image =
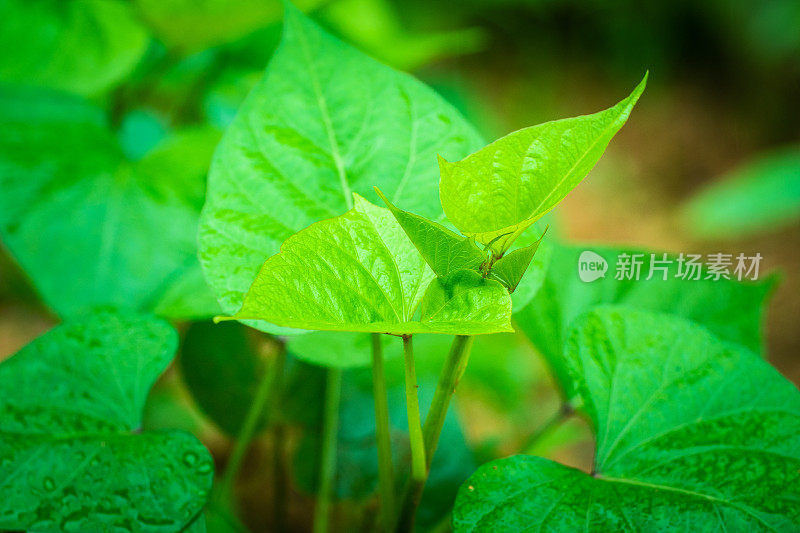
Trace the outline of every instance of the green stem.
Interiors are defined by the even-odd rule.
[[[430,466],[438,444],[439,438],[450,402],[459,381],[466,367],[474,338],[470,336],[460,336],[455,337],[443,369],[440,375],[431,405],[426,418],[423,431],[424,439],[424,452],[426,459],[426,475],[421,479],[412,478],[405,488],[402,508],[397,527],[397,532],[413,532],[416,510],[421,499]]]
[[[223,494],[229,494],[233,487],[233,483],[240,469],[241,465],[261,419],[265,408],[272,395],[273,384],[283,372],[283,361],[285,357],[285,345],[280,342],[279,351],[276,355],[276,362],[272,369],[266,370],[259,384],[254,398],[246,414],[245,420],[240,430],[233,450],[231,454],[224,474],[220,482],[220,487]]]
[[[329,529],[331,500],[335,478],[339,416],[339,406],[340,402],[342,373],[340,369],[330,368],[327,373],[327,378],[324,409],[323,434],[318,497],[315,511],[313,533],[327,533]]]
[[[439,438],[452,397],[459,382],[466,368],[474,339],[472,336],[457,335],[454,339],[444,367],[440,375],[431,405],[425,420],[424,431],[426,454],[428,461],[427,466],[429,468],[438,445]]]
[[[378,455],[379,481],[381,500],[381,512],[384,530],[388,531],[391,526],[394,516],[394,480],[387,395],[387,391],[384,366],[381,334],[373,333],[372,338],[372,361],[373,387],[376,427],[376,435]]]
[[[420,416],[418,396],[418,387],[416,378],[413,351],[413,344],[411,335],[403,335],[403,341],[405,368],[405,386],[409,432],[412,462],[412,479],[416,481],[424,481],[427,476],[427,465],[425,453],[425,447]]]

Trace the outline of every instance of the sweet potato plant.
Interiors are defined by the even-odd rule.
[[[61,323],[0,364],[0,529],[9,531],[144,532],[281,530],[348,531],[798,531],[800,527],[800,392],[762,358],[761,312],[774,280],[748,283],[725,279],[578,280],[579,247],[560,242],[541,220],[589,174],[644,92],[647,76],[619,103],[596,113],[523,128],[488,144],[469,122],[433,90],[336,39],[287,3],[280,45],[223,135],[208,127],[177,131],[146,148],[126,146],[96,104],[60,89],[0,86],[0,232],[3,242]],[[593,467],[585,472],[533,454],[504,456],[476,466],[451,405],[477,337],[516,331],[531,342],[554,376],[562,401],[549,426],[578,415],[587,419],[596,438]],[[181,332],[178,372],[200,410],[235,443],[217,458],[190,432],[142,420],[149,392],[177,352]],[[260,522],[244,509],[240,479],[254,438],[270,441],[269,506]],[[436,382],[420,381],[416,370],[437,364]],[[609,261],[626,249],[592,248]],[[305,520],[289,512],[308,508]]]

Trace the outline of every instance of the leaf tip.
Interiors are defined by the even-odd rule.
[[[373,187],[376,193],[383,202],[387,204],[390,208],[391,208],[395,207],[393,205],[384,194],[380,189],[378,186]]]

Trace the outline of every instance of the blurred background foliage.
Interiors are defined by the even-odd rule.
[[[296,3],[330,31],[384,62],[422,78],[458,107],[490,139],[526,125],[596,111],[615,101],[649,68],[651,82],[635,113],[591,175],[554,213],[552,234],[569,241],[624,244],[674,252],[763,254],[762,271],[778,271],[783,279],[770,304],[765,337],[772,362],[795,383],[800,383],[800,248],[800,3],[796,0],[723,0],[654,2],[582,0],[304,0]],[[85,157],[60,167],[58,213],[70,231],[23,204],[39,222],[20,231],[43,231],[43,239],[67,250],[28,248],[8,236],[0,253],[0,359],[7,356],[59,320],[50,308],[62,315],[92,300],[81,293],[102,275],[80,261],[91,261],[94,223],[92,206],[78,212],[69,198],[89,195],[124,175],[135,178],[119,188],[118,216],[132,228],[117,252],[138,257],[147,250],[159,256],[151,261],[129,261],[128,279],[116,299],[131,299],[146,286],[154,298],[139,305],[179,321],[184,340],[179,364],[166,374],[149,400],[147,427],[180,427],[199,434],[223,464],[244,415],[241,404],[256,394],[257,376],[270,371],[270,339],[236,324],[188,323],[197,308],[215,311],[191,250],[205,173],[215,144],[269,60],[280,36],[281,5],[275,0],[0,0],[0,107],[6,132],[18,120],[28,121],[12,135],[0,132],[1,172],[41,172],[76,153]],[[587,466],[593,449],[588,428],[577,418],[555,430],[533,435],[558,410],[559,398],[544,365],[520,335],[479,338],[445,434],[441,462],[421,509],[420,522],[432,527],[441,521],[458,484],[486,459],[522,451],[544,454],[569,465]],[[261,424],[284,424],[298,453],[286,476],[295,493],[286,518],[296,525],[309,523],[304,505],[312,501],[320,410],[321,370],[290,355],[278,409],[265,413]],[[358,501],[373,493],[376,468],[368,369],[345,371],[337,495]],[[248,458],[239,487],[246,523],[258,531],[270,526],[264,478],[277,475],[268,438]],[[435,380],[449,339],[420,338],[419,380]],[[131,209],[131,203],[156,194],[166,200],[173,226],[164,228],[157,214]],[[94,128],[90,139],[58,118],[81,115]],[[392,418],[402,435],[404,420],[402,394],[392,397]],[[401,371],[397,358],[389,360],[390,382],[400,387]],[[163,232],[186,245],[157,251]],[[191,200],[174,198],[176,188],[191,182]],[[16,208],[0,201],[0,221]],[[234,528],[223,509],[216,520]],[[339,513],[362,512],[344,505]],[[109,288],[93,288],[107,298]],[[180,257],[161,262],[167,253]]]

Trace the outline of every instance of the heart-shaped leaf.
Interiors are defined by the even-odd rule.
[[[492,249],[499,253],[504,252],[518,235],[563,200],[569,192],[579,184],[600,158],[611,139],[624,124],[645,87],[647,75],[628,97],[613,107],[595,114],[549,122],[517,131],[499,139],[459,161],[449,162],[443,157],[439,158],[441,176],[440,187],[441,202],[448,220],[465,235],[474,237],[479,243],[492,244]]]
[[[0,80],[25,85],[36,85],[66,90],[84,95],[93,95],[110,87],[130,73],[135,67],[147,48],[149,37],[128,3],[118,0],[65,0],[57,2],[41,2],[25,0],[4,0],[0,5],[0,17],[3,27],[0,37],[0,49],[8,52],[0,55]]]
[[[352,206],[352,191],[377,201],[373,186],[378,185],[394,202],[433,220],[442,214],[437,195],[436,153],[459,159],[482,145],[478,136],[456,110],[417,80],[374,61],[326,33],[291,6],[287,4],[283,38],[262,79],[243,104],[216,152],[209,178],[209,190],[199,229],[200,255],[207,279],[217,294],[225,314],[239,311],[246,293],[264,260],[277,252],[281,243],[293,234],[318,221],[340,215]],[[257,326],[271,330],[271,326],[262,323]]]
[[[0,364],[0,529],[44,531],[109,531],[121,529],[152,532],[178,531],[201,511],[212,482],[213,463],[209,453],[193,436],[176,431],[139,433],[141,414],[149,389],[173,357],[178,337],[169,325],[154,318],[100,311],[57,327]]]
[[[247,294],[242,309],[233,317],[242,320],[263,320],[284,327],[320,330],[404,334],[422,333],[479,334],[512,330],[510,324],[511,302],[506,290],[497,282],[480,278],[464,277],[431,284],[434,275],[390,212],[354,195],[355,207],[343,215],[316,223],[292,236],[281,247],[281,252],[266,261]],[[420,318],[414,319],[419,308]]]
[[[486,464],[462,486],[454,511],[455,531],[518,531],[534,528],[558,531],[799,531],[800,522],[800,394],[795,386],[757,355],[737,345],[721,342],[701,327],[675,317],[614,308],[594,311],[577,323],[570,340],[568,357],[585,407],[597,435],[595,466],[591,475],[542,458],[520,455]]]
[[[415,246],[426,262],[438,277],[444,278],[460,270],[477,270],[487,258],[487,254],[481,251],[472,239],[461,236],[437,223],[415,214],[399,209],[386,198],[380,190],[376,189],[377,193],[386,204],[411,241]]]
[[[0,89],[0,235],[48,305],[62,316],[70,316],[100,304],[151,311],[173,318],[213,316],[219,309],[204,281],[196,255],[196,228],[204,193],[204,177],[219,133],[211,130],[191,130],[169,137],[136,162],[125,159],[100,110],[80,99],[43,90]]]
[[[669,256],[667,279],[658,270],[648,281],[653,255],[644,251],[596,247],[587,248],[553,243],[552,258],[542,287],[530,304],[523,308],[515,307],[515,321],[519,329],[528,337],[547,360],[568,399],[574,391],[563,354],[567,332],[575,318],[601,304],[619,304],[640,309],[678,315],[697,322],[722,339],[741,344],[752,351],[762,352],[762,327],[766,301],[775,284],[772,278],[756,283],[747,283],[730,280],[683,279],[678,276],[679,263],[674,256]],[[596,253],[609,266],[605,277],[584,283],[579,276],[579,263],[581,255],[586,250]],[[640,279],[615,280],[616,259],[623,253],[628,255],[641,254],[642,265]],[[699,277],[705,277],[707,271],[703,270]],[[655,254],[656,259],[660,260],[663,254]]]

